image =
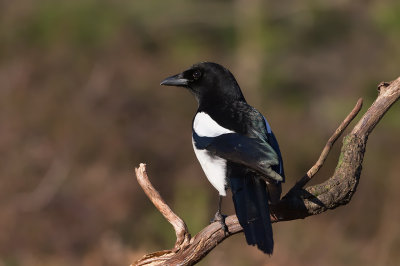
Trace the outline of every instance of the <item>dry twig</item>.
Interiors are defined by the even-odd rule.
[[[303,189],[303,187],[322,166],[333,144],[360,110],[363,101],[359,99],[356,106],[346,118],[328,141],[316,163],[276,205],[271,205],[271,216],[272,222],[284,221],[303,218],[321,213],[329,209],[333,209],[346,204],[350,201],[356,190],[360,177],[365,149],[369,134],[395,101],[400,98],[400,77],[393,82],[380,84],[378,97],[349,134],[344,138],[341,152],[336,169],[331,177],[321,184],[316,185]],[[221,242],[230,236],[243,231],[235,215],[228,216],[225,221],[228,228],[229,234],[225,234],[219,223],[212,223],[191,238],[184,222],[171,210],[151,184],[147,177],[144,164],[141,164],[136,171],[137,178],[143,189],[158,209],[173,226],[177,235],[177,239],[174,249],[152,253],[133,263],[133,265],[192,265],[199,261]]]
[[[360,111],[363,103],[362,97],[357,102],[355,107],[353,109],[339,126],[334,133],[328,140],[317,161],[300,180],[296,182],[295,186],[291,189],[299,189],[305,186],[320,169],[324,163],[333,145],[350,123]]]

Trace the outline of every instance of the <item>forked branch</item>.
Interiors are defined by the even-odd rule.
[[[337,166],[332,176],[322,183],[303,189],[304,185],[309,181],[322,166],[332,146],[359,111],[363,102],[360,98],[353,110],[346,118],[328,141],[315,165],[303,176],[276,205],[271,205],[271,216],[272,222],[300,219],[326,211],[346,204],[350,201],[356,190],[360,177],[365,149],[369,135],[380,120],[389,109],[400,97],[400,77],[392,82],[379,84],[379,95],[350,133],[344,139]],[[243,231],[235,215],[228,216],[225,221],[228,228],[229,234],[225,234],[219,223],[212,223],[191,238],[184,221],[173,212],[150,183],[145,170],[145,165],[141,164],[136,170],[136,175],[141,186],[157,208],[172,225],[176,233],[177,239],[174,249],[161,251],[149,254],[137,261],[132,265],[192,265],[199,261],[221,242],[230,236]]]

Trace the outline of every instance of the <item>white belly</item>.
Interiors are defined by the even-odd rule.
[[[227,184],[226,175],[226,160],[219,157],[214,156],[210,156],[206,150],[199,150],[193,145],[194,150],[197,158],[206,176],[209,181],[218,191],[221,196],[226,196],[226,188]]]
[[[218,191],[221,196],[226,196],[227,179],[226,176],[226,160],[222,158],[214,156],[210,156],[206,150],[200,150],[196,148],[192,138],[193,147],[198,160],[200,163],[203,170],[209,181]],[[203,112],[196,113],[193,123],[193,129],[199,137],[215,137],[219,136],[223,134],[234,133],[234,132],[228,129],[223,127],[211,118],[208,114]]]

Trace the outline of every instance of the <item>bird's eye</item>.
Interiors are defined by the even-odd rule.
[[[199,79],[201,76],[201,72],[199,70],[195,70],[192,75],[195,80]]]

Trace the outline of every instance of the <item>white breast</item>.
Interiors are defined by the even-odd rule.
[[[193,147],[197,158],[206,176],[209,181],[218,191],[221,196],[226,196],[226,188],[227,184],[226,177],[226,160],[219,157],[209,155],[207,150],[200,150],[196,148],[192,138]]]
[[[234,133],[234,132],[221,126],[215,121],[207,114],[203,112],[198,112],[200,113],[197,113],[194,119],[193,125],[193,129],[196,133],[198,135],[201,137],[215,137],[224,134],[230,133]]]

